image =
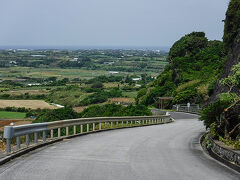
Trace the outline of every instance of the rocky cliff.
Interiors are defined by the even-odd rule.
[[[225,52],[227,54],[227,58],[226,62],[224,66],[223,72],[220,78],[221,79],[222,79],[228,76],[232,73],[232,67],[238,63],[240,62],[240,1],[238,0],[231,0],[229,4],[228,11],[227,9],[226,15],[224,33],[224,37],[223,37]],[[219,94],[223,93],[228,91],[228,88],[222,85],[221,84],[219,80],[214,87],[214,91],[212,95],[207,103],[208,104],[212,102],[216,101],[217,98]],[[237,93],[239,96],[239,89],[234,88],[233,87],[232,92]]]

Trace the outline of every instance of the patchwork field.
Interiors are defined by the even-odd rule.
[[[2,79],[19,79],[19,77],[23,77],[40,78],[56,77],[61,79],[62,78],[71,78],[69,79],[77,78],[88,79],[102,75],[107,75],[109,74],[108,71],[104,70],[95,70],[75,69],[71,69],[51,68],[53,69],[45,68],[38,68],[20,67],[12,67],[8,68],[0,68],[0,74]]]
[[[55,109],[58,107],[49,104],[42,100],[0,100],[0,108],[13,107],[23,107],[33,109],[39,109],[37,108],[44,109]]]

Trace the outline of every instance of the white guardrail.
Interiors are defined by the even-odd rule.
[[[119,117],[108,117],[90,118],[86,118],[66,120],[50,122],[25,125],[13,126],[4,126],[4,136],[7,145],[6,150],[7,153],[15,152],[33,145],[37,145],[40,141],[44,143],[47,141],[51,141],[65,137],[92,132],[101,131],[101,130],[121,128],[135,126],[141,126],[159,124],[167,123],[172,122],[172,120],[169,114],[157,116]],[[62,137],[62,133],[65,129],[64,135]],[[70,135],[70,127],[72,132]],[[33,139],[31,137],[33,133]]]
[[[176,110],[178,112],[187,112],[196,114],[200,114],[200,113],[202,109],[203,108],[198,107],[200,106],[196,104],[194,104],[190,106],[189,106],[186,104],[180,104],[176,105],[173,105],[173,110]]]

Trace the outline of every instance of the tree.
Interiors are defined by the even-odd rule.
[[[100,82],[94,82],[96,83],[92,84],[91,88],[95,88],[93,89],[99,88],[103,88],[103,84]]]

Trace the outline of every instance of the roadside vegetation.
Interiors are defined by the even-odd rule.
[[[125,116],[141,116],[150,115],[152,114],[150,110],[145,106],[141,105],[135,105],[137,106],[131,105],[126,107],[121,105],[111,104],[107,104],[103,105],[97,105],[89,106],[91,107],[85,109],[80,113],[75,112],[71,107],[68,107],[52,110],[47,109],[39,111],[31,111],[32,115],[36,116],[36,121],[35,119],[34,123],[55,121],[69,119],[81,118],[96,117],[104,117]]]

